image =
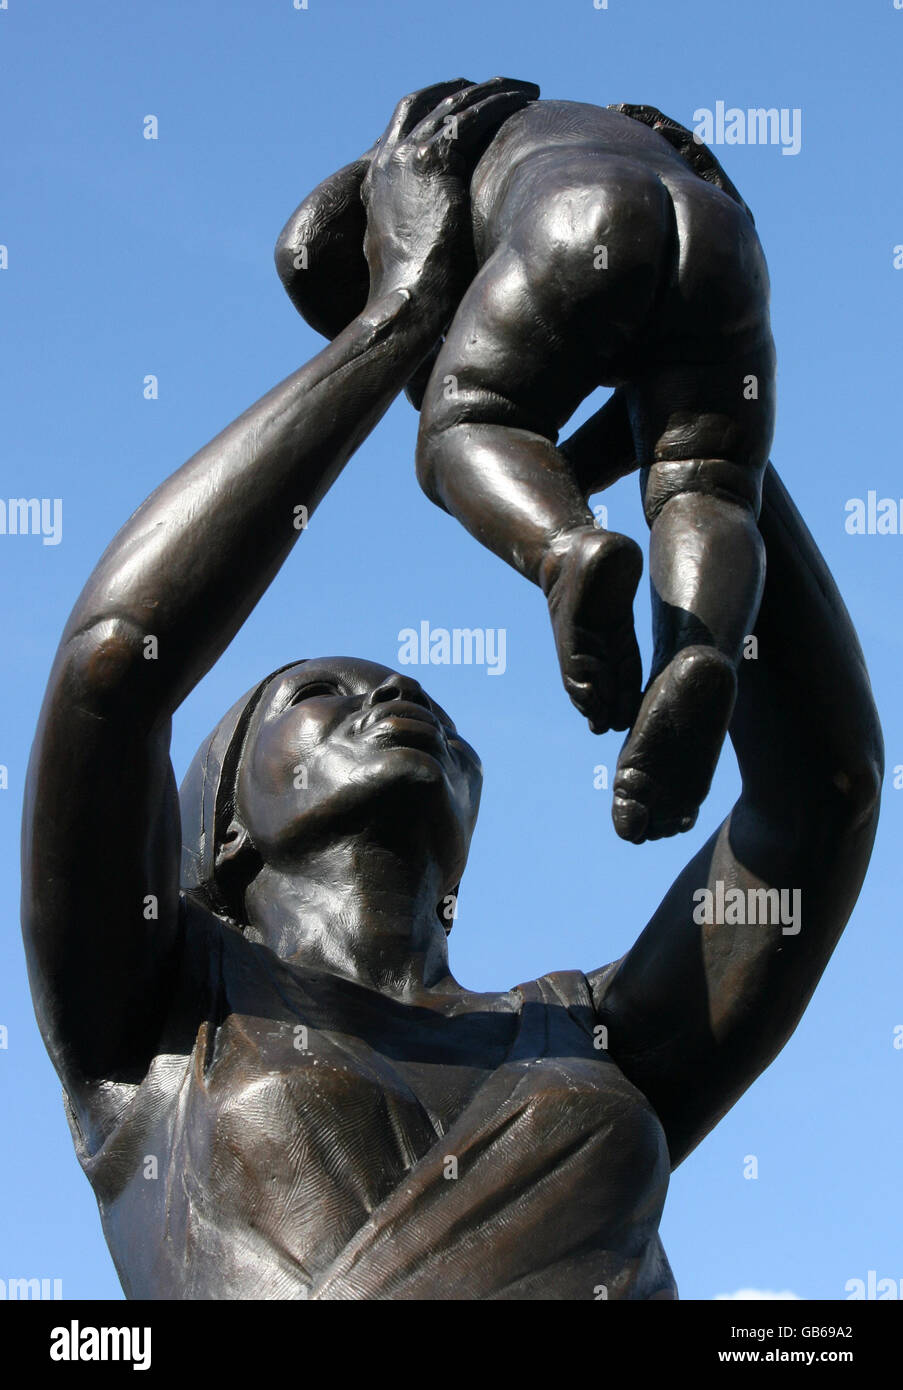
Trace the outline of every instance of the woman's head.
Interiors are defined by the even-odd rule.
[[[361,834],[411,845],[411,853],[432,858],[444,893],[453,891],[463,870],[479,804],[481,771],[475,751],[459,737],[451,721],[412,678],[373,663],[352,658],[326,658],[295,663],[272,674],[236,703],[201,747],[182,785],[183,888],[220,914],[244,923],[244,890],[265,864],[287,873],[302,872],[305,859],[342,839]]]

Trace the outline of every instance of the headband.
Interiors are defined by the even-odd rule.
[[[234,816],[238,774],[252,716],[271,682],[299,663],[295,661],[278,668],[241,697],[230,709],[200,746],[181,785],[179,793],[182,829],[182,853],[180,879],[182,890],[218,914],[235,918],[239,915],[233,897],[218,879],[216,858]]]

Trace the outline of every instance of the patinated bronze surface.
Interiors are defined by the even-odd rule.
[[[280,273],[299,310],[334,341],[168,478],[114,538],[74,607],[51,674],[32,759],[25,818],[23,920],[38,1021],[63,1084],[77,1153],[97,1195],[107,1239],[128,1297],[163,1299],[666,1299],[678,1296],[657,1232],[670,1174],[776,1055],[796,1025],[854,905],[872,851],[882,767],[881,734],[855,632],[822,558],[771,465],[773,362],[765,265],[749,212],[709,152],[655,110],[540,102],[530,83],[459,80],[405,98],[377,145],[302,202],[276,246]],[[725,824],[693,857],[631,949],[612,966],[549,975],[502,993],[471,993],[448,970],[447,905],[463,874],[481,792],[478,756],[416,680],[369,661],[342,657],[291,662],[247,691],[204,742],[178,794],[169,759],[170,718],[239,630],[297,541],[296,506],[312,511],[404,386],[422,410],[417,469],[430,495],[547,593],[563,681],[594,729],[630,727],[615,786],[615,828],[634,842],[688,829],[708,788],[726,727],[739,759],[743,792]],[[630,607],[639,572],[635,543],[594,528],[586,497],[638,467],[651,529],[656,656],[643,694]],[[559,448],[558,428],[597,384],[617,387],[605,408]],[[799,895],[795,924],[723,904],[770,903],[769,890]],[[758,660],[737,663],[746,633],[758,637]]]

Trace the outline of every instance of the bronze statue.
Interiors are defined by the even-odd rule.
[[[666,1299],[678,1296],[657,1232],[669,1175],[769,1063],[793,1031],[854,905],[872,851],[882,768],[881,735],[857,638],[823,560],[772,467],[761,468],[761,513],[742,524],[767,561],[756,626],[759,660],[740,663],[730,733],[744,777],[741,797],[723,826],[693,858],[627,955],[601,970],[559,972],[499,994],[468,992],[448,971],[446,905],[463,874],[480,794],[480,762],[443,710],[409,676],[351,657],[292,662],[239,699],[201,748],[178,796],[169,759],[170,718],[244,622],[298,539],[297,507],[311,513],[404,384],[428,406],[422,451],[451,449],[429,374],[450,360],[475,266],[470,180],[539,96],[532,85],[502,78],[476,85],[460,79],[405,97],[377,146],[329,189],[352,199],[319,248],[368,267],[365,303],[351,277],[296,294],[335,341],[240,417],[156,490],[112,541],[78,600],[59,646],[36,736],[25,814],[23,920],[38,1021],[64,1086],[77,1153],[96,1193],[107,1239],[127,1296],[138,1298],[497,1299]],[[712,498],[748,515],[715,473],[701,489],[675,493],[703,541],[675,547],[651,577],[658,596],[661,654],[727,643],[738,622],[735,584],[695,584],[710,559]],[[635,466],[649,440],[636,439],[620,393],[560,451],[584,496]],[[703,669],[663,716],[669,736],[656,744],[656,777],[670,787],[675,761],[705,792],[713,763],[710,683]],[[720,910],[725,901],[769,904],[787,891],[802,908],[792,927],[778,914]],[[637,107],[644,137],[678,150],[687,132]],[[661,799],[632,838],[679,828]],[[493,546],[513,518],[487,499],[486,537]],[[695,178],[718,188],[718,167],[687,147]],[[554,476],[554,438],[542,433],[540,479]],[[467,462],[466,524],[477,522],[472,490],[482,476]],[[614,719],[629,719],[632,700],[619,694]],[[705,615],[683,603],[705,590]],[[443,489],[458,465],[442,459]]]

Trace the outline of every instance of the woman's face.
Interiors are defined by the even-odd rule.
[[[238,779],[236,811],[265,862],[290,868],[300,851],[370,827],[381,833],[409,827],[412,843],[426,832],[430,850],[453,885],[462,872],[478,808],[482,775],[477,753],[458,735],[448,715],[426,695],[417,681],[380,665],[353,658],[326,658],[299,663],[272,680],[252,718]]]

